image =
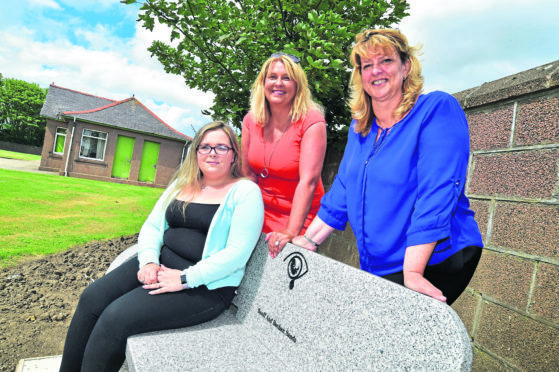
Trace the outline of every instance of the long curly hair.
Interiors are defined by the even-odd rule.
[[[378,30],[368,29],[356,35],[356,42],[352,50],[350,57],[353,69],[350,81],[350,98],[348,103],[356,123],[354,130],[364,136],[368,134],[375,116],[369,94],[364,90],[361,75],[361,57],[369,55],[371,50],[381,50],[385,53],[390,54],[395,50],[398,54],[402,63],[410,62],[409,74],[402,84],[402,100],[395,112],[396,117],[402,117],[410,111],[414,105],[423,88],[423,77],[421,73],[421,65],[417,57],[420,48],[410,46],[406,37],[396,29],[384,29]]]
[[[289,113],[292,122],[295,122],[306,115],[310,110],[315,109],[323,112],[322,107],[314,101],[308,85],[308,81],[306,75],[301,66],[286,55],[282,55],[275,57],[270,57],[263,65],[260,72],[252,86],[250,102],[251,107],[250,110],[254,116],[257,123],[263,127],[267,125],[271,117],[271,113],[268,100],[265,95],[264,85],[269,70],[274,62],[282,62],[290,79],[296,83],[296,90],[291,109]]]

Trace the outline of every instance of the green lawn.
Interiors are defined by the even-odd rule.
[[[14,152],[3,150],[0,149],[0,157],[12,159],[27,160],[40,160],[42,156],[38,155],[29,154]]]
[[[0,266],[10,265],[27,256],[34,255],[44,255],[58,252],[79,244],[97,240],[102,240],[137,233],[163,190],[154,188],[127,185],[75,178],[0,169]]]

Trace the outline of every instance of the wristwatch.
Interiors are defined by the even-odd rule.
[[[181,282],[183,289],[187,289],[191,287],[188,286],[186,275],[187,274],[183,271],[181,275],[180,276]]]

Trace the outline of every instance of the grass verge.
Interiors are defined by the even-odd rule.
[[[26,160],[40,160],[42,156],[38,155],[28,154],[8,151],[0,149],[0,157],[5,158],[13,159]]]
[[[0,267],[13,264],[30,255],[45,255],[58,252],[79,244],[97,240],[103,240],[137,233],[163,190],[161,189],[50,175],[0,169]]]

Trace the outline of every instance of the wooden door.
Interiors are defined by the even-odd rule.
[[[119,135],[117,139],[117,143],[116,147],[111,176],[117,178],[128,179],[129,177],[131,164],[133,153],[135,138],[128,137]]]
[[[147,182],[153,183],[155,178],[156,171],[160,145],[159,143],[152,142],[148,141],[144,141],[144,143],[139,173],[138,177],[138,181]]]

